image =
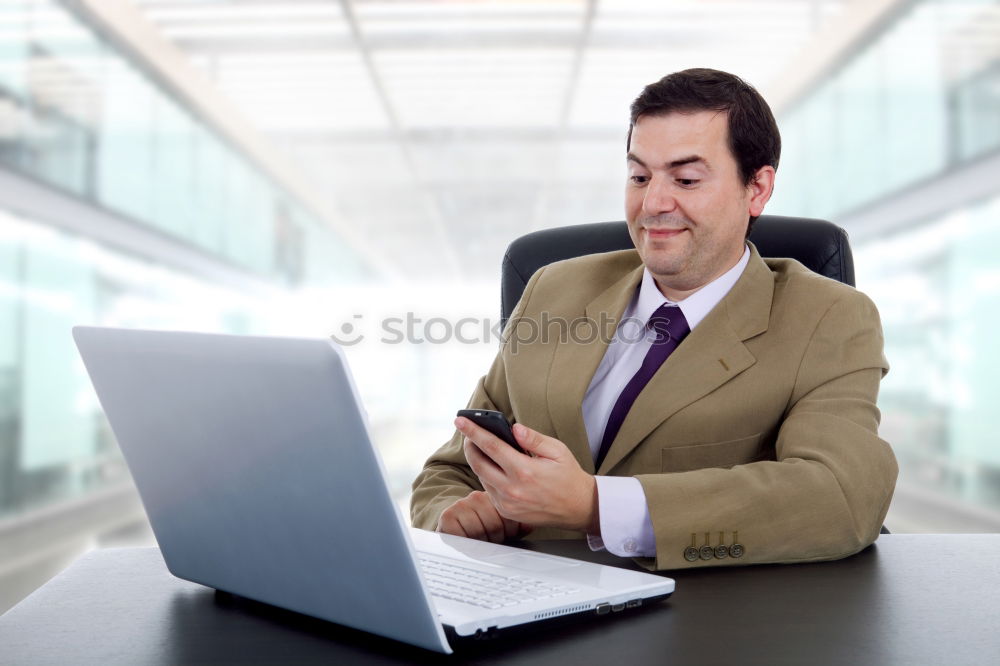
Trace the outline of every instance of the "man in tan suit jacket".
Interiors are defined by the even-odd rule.
[[[596,546],[622,506],[603,496],[611,477],[634,477],[642,515],[652,534],[639,562],[651,568],[825,560],[853,554],[875,541],[891,499],[898,467],[888,444],[878,437],[877,385],[887,370],[878,312],[867,297],[852,288],[814,274],[791,259],[762,259],[745,237],[770,196],[781,143],[770,110],[754,90],[734,76],[712,70],[686,70],[649,85],[632,106],[625,211],[636,250],[591,255],[546,266],[531,278],[510,320],[498,357],[471,397],[468,407],[500,410],[516,423],[515,434],[527,457],[465,419],[456,419],[456,435],[430,458],[414,484],[412,515],[415,526],[500,542],[530,532],[530,538],[584,537]],[[607,353],[624,317],[642,295],[641,284],[671,308],[713,288],[723,293],[649,380],[631,405],[599,468],[595,470],[595,436],[581,408],[619,356]],[[635,553],[631,536],[617,554]]]

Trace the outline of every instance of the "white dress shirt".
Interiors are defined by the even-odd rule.
[[[612,409],[625,386],[639,369],[655,337],[644,334],[649,317],[664,303],[679,307],[692,331],[732,288],[742,274],[749,260],[750,252],[747,246],[741,258],[730,270],[681,301],[674,303],[662,295],[648,269],[644,268],[642,281],[631,302],[624,312],[615,335],[593,377],[582,404],[582,409],[591,452],[595,459]],[[653,557],[656,553],[655,537],[644,493],[639,481],[633,477],[596,476],[601,537],[587,536],[591,549],[605,548],[614,555],[634,557]]]

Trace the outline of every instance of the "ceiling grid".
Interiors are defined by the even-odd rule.
[[[850,0],[671,0],[132,0],[150,22],[189,56],[264,135],[291,157],[321,191],[403,275],[468,280],[495,280],[504,248],[515,237],[534,228],[622,218],[623,146],[629,104],[643,86],[672,71],[692,66],[708,66],[731,70],[765,90],[816,32],[851,5]]]

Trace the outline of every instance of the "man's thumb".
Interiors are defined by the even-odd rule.
[[[538,449],[544,441],[544,436],[537,432],[521,424],[514,424],[512,428],[515,438],[522,449],[529,453],[536,453]]]

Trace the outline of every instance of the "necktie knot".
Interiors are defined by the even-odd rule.
[[[650,316],[646,324],[647,328],[656,334],[654,344],[660,344],[674,339],[678,344],[689,331],[688,325],[682,311],[678,306],[664,303]]]

